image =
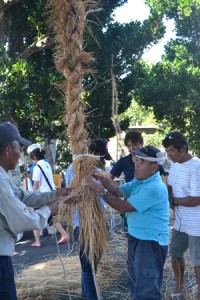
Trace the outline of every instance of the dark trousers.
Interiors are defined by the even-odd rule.
[[[82,278],[81,276],[82,284],[82,297],[86,298],[89,300],[98,300],[97,292],[96,289],[93,276],[92,269],[91,265],[85,253],[84,252],[84,244],[82,244],[80,245],[80,249],[79,256],[81,265],[82,273]],[[74,237],[78,242],[79,234],[79,227],[76,227],[75,231],[74,232]],[[94,263],[95,271],[96,272],[97,270],[97,262]]]
[[[166,258],[167,254],[168,246],[160,246],[157,242],[153,241],[143,240],[138,239],[128,234],[128,261],[129,283],[129,287],[132,299],[135,300],[161,300],[161,287],[163,275],[163,268]]]
[[[17,298],[16,288],[14,280],[14,274],[12,262],[10,256],[0,256],[0,300],[16,300]]]

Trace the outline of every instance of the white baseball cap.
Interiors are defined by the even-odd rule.
[[[40,144],[31,144],[27,149],[27,153],[30,155],[31,154],[33,150],[38,149],[40,149],[41,151],[42,148]]]

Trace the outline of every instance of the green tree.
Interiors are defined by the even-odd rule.
[[[55,120],[61,120],[64,105],[63,98],[53,83],[60,80],[54,66],[52,49],[53,41],[48,37],[48,33],[44,18],[40,11],[45,11],[45,1],[10,1],[6,4],[2,0],[0,4],[1,12],[0,25],[4,24],[4,26],[0,26],[1,56],[0,64],[1,68],[0,73],[1,86],[0,95],[0,119],[9,121],[17,125],[22,133],[28,138],[35,141],[38,137],[43,140],[58,137],[58,129]]]
[[[156,121],[155,115],[154,117],[153,107],[147,107],[143,105],[139,105],[137,101],[133,99],[130,106],[125,112],[120,115],[120,119],[123,120],[128,118],[130,122],[130,126],[145,126],[154,125],[156,129],[154,133],[147,134],[144,132],[142,132],[143,138],[144,136],[145,145],[153,145],[162,148],[162,141],[164,138],[169,129],[167,126],[163,126],[163,124],[164,123],[160,124]]]
[[[178,130],[186,134],[190,142],[190,147],[196,154],[200,154],[199,130],[200,122],[199,116],[200,110],[200,88],[199,84],[200,76],[200,53],[199,49],[200,15],[200,1],[190,1],[176,0],[162,2],[153,0],[147,1],[152,8],[157,10],[157,13],[164,14],[169,18],[174,18],[177,37],[175,40],[171,40],[167,45],[165,49],[165,54],[162,58],[162,61],[149,67],[145,63],[141,63],[138,67],[138,71],[139,75],[137,83],[137,87],[134,92],[137,99],[142,105],[153,107],[155,116],[159,122],[166,120],[171,130]]]
[[[119,100],[119,113],[123,112],[129,107],[132,98],[130,92],[136,84],[137,78],[135,77],[135,81],[129,82],[125,79],[141,57],[145,48],[152,43],[157,43],[164,33],[164,29],[161,18],[155,13],[142,23],[137,21],[126,24],[113,23],[113,22],[100,26],[94,22],[90,22],[91,26],[90,31],[95,33],[95,36],[87,35],[86,42],[88,51],[94,53],[95,60],[94,64],[95,74],[88,76],[85,86],[86,92],[85,99],[91,108],[88,109],[89,115],[88,119],[93,135],[99,136],[109,137],[114,134],[114,128],[111,121],[112,109],[112,95],[111,72],[111,67],[115,76],[118,90]],[[105,13],[103,11],[99,13],[98,17],[101,21],[101,15]],[[127,129],[128,123],[124,123]]]
[[[120,115],[120,119],[129,119],[130,123],[131,126],[146,125],[157,125],[158,123],[156,122],[152,107],[146,107],[143,105],[139,105],[138,102],[133,99],[130,106],[129,107],[125,112]]]
[[[59,83],[63,77],[55,71],[53,60],[53,52],[54,43],[49,29],[46,24],[48,14],[45,8],[47,1],[43,0],[32,1],[28,0],[12,0],[7,2],[0,0],[0,47],[2,52],[0,77],[1,76],[2,88],[0,95],[1,109],[0,117],[18,124],[20,129],[26,137],[31,137],[35,139],[39,136],[50,138],[59,136],[59,132],[61,132],[62,118],[65,112],[63,96],[53,83]],[[95,74],[89,74],[85,79],[84,83],[85,91],[84,98],[88,105],[88,120],[91,130],[91,135],[96,136],[100,135],[108,137],[115,133],[111,121],[111,104],[112,100],[111,71],[112,66],[117,80],[120,102],[119,108],[121,113],[129,106],[131,99],[129,93],[133,86],[126,85],[126,77],[131,68],[138,60],[147,46],[158,42],[165,31],[160,16],[155,12],[144,22],[132,22],[128,24],[113,23],[112,14],[115,8],[123,5],[128,0],[101,0],[101,7],[88,14],[88,21],[85,36],[85,48],[90,52],[94,53],[94,64]]]

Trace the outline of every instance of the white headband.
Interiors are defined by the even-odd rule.
[[[103,156],[99,156],[91,154],[74,154],[72,158],[73,158],[73,161],[76,159],[83,157],[92,157],[98,160]]]
[[[164,164],[165,160],[164,153],[160,152],[162,155],[162,156],[156,158],[156,157],[145,156],[141,156],[136,154],[136,158],[137,157],[141,159],[153,162],[155,162],[160,165]]]

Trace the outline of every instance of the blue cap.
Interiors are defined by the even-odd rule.
[[[23,145],[28,146],[32,144],[29,140],[24,139],[20,134],[17,128],[13,125],[7,122],[0,122],[0,144],[4,144],[9,143],[14,141],[18,141],[19,143]]]

